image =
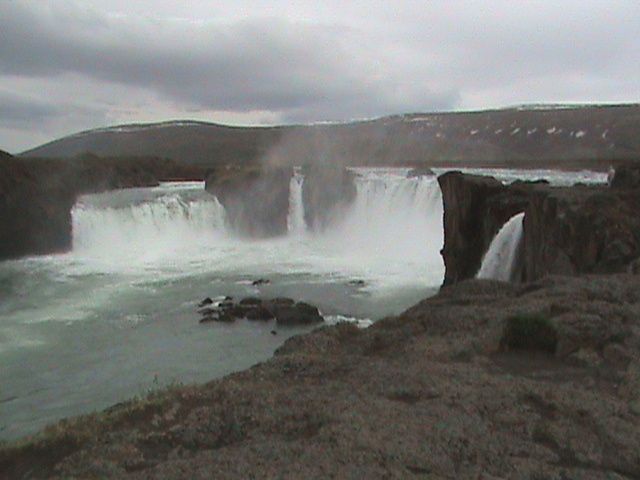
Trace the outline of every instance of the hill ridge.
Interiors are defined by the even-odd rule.
[[[258,126],[228,125],[200,120],[178,119],[158,122],[122,124],[75,133],[23,152],[20,156],[59,157],[72,157],[87,151],[100,156],[135,156],[146,155],[170,158],[180,162],[206,165],[255,163],[263,158],[287,164],[320,161],[335,161],[357,165],[386,165],[443,162],[471,164],[478,162],[512,163],[517,166],[539,161],[608,161],[638,157],[640,153],[640,104],[535,104],[487,110],[411,113],[347,122]]]

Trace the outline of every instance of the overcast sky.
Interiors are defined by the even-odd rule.
[[[196,119],[235,124],[267,124],[346,120],[406,112],[487,108],[534,102],[636,102],[640,100],[640,0],[513,0],[369,1],[221,0],[217,1],[139,0],[0,0],[0,148],[15,153],[70,133],[112,124],[173,119]]]

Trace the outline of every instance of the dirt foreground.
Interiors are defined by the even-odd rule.
[[[640,479],[640,277],[628,275],[580,277],[548,277],[536,283],[520,286],[473,280],[450,287],[394,318],[386,319],[363,331],[345,324],[289,339],[271,360],[250,369],[201,386],[179,387],[93,415],[62,422],[29,439],[0,451],[0,478],[113,478],[146,479],[303,478],[558,479]]]

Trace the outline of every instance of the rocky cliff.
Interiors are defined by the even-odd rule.
[[[528,202],[528,184],[519,182],[511,187],[507,187],[497,180],[491,177],[463,174],[459,172],[448,172],[438,178],[443,197],[444,215],[444,244],[442,253],[446,267],[444,285],[449,285],[475,276],[480,267],[483,256],[495,235],[506,221],[514,215],[524,210]]]
[[[553,187],[544,183],[519,182],[505,187],[493,178],[472,176],[452,171],[438,178],[443,192],[445,243],[442,251],[446,269],[444,285],[448,285],[475,276],[483,256],[496,233],[507,220],[516,213],[524,211],[524,233],[514,279],[518,281],[534,281],[548,274],[610,273],[625,271],[633,260],[640,256],[640,221],[637,214],[640,203],[640,190],[632,180],[636,174],[636,167],[619,167],[611,188],[604,186]]]
[[[229,225],[239,234],[254,238],[278,236],[287,233],[287,219],[289,204],[289,196],[290,182],[293,175],[293,168],[236,168],[218,169],[206,178],[206,190],[216,196],[225,209]]]
[[[357,193],[355,182],[355,174],[344,167],[334,166],[322,166],[312,165],[303,169],[304,179],[302,186],[302,193],[306,223],[311,229],[322,230],[336,220],[341,218],[354,201]]]
[[[120,188],[157,185],[160,180],[176,178],[202,178],[205,174],[198,169],[180,166],[171,161],[152,158],[100,158],[93,156],[84,156],[69,160],[43,159],[20,159],[7,156],[0,161],[0,260],[36,254],[44,254],[67,251],[71,246],[72,233],[71,210],[78,195]]]

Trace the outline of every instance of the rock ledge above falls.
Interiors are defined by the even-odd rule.
[[[492,178],[449,172],[439,177],[444,206],[444,246],[442,252],[446,269],[444,285],[449,285],[475,276],[485,253],[494,237],[503,224],[516,213],[525,211],[524,232],[514,276],[517,281],[534,281],[548,274],[614,273],[627,271],[630,263],[640,256],[640,189],[633,178],[640,178],[638,166],[623,166],[618,168],[611,186],[591,186],[555,187],[543,182],[519,182],[506,186]]]

